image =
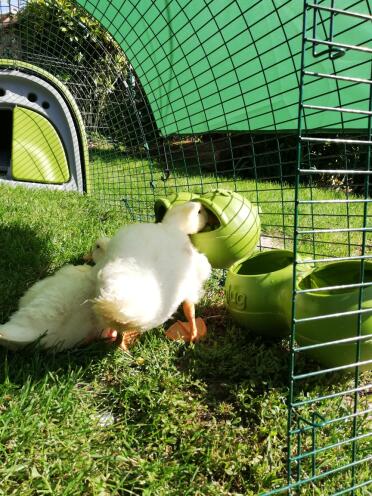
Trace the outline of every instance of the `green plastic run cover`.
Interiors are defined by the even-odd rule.
[[[69,181],[69,169],[63,145],[59,136],[53,125],[46,118],[34,111],[20,107],[15,107],[13,111],[12,168],[11,172],[14,179],[22,181],[37,182],[56,184],[61,184]]]
[[[212,131],[276,131],[297,129],[304,1],[298,0],[223,0],[176,1],[162,0],[76,0],[106,28],[123,49],[141,82],[159,128],[163,135],[197,133]],[[366,47],[371,37],[370,22],[361,22],[358,17],[339,15],[333,17],[326,11],[316,14],[308,11],[307,38],[315,36],[326,44],[332,30],[335,42]],[[369,48],[360,50],[346,49],[337,57],[333,57],[327,46],[316,44],[316,52],[307,42],[306,65],[313,73],[338,74],[342,76],[370,79],[370,54]],[[347,81],[323,78],[311,80],[306,89],[306,99],[319,106],[334,107],[345,106],[359,101],[359,109],[369,101],[369,85],[353,86]],[[309,111],[306,120],[307,129],[325,128],[366,128],[367,114],[344,113]],[[363,0],[350,1],[340,7],[370,16],[369,1]],[[313,20],[313,15],[317,31],[312,32]]]

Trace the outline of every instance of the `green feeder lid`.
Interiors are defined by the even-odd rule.
[[[198,201],[208,210],[210,217],[210,222],[203,231],[189,236],[195,247],[207,256],[212,266],[216,268],[227,268],[239,259],[249,255],[255,250],[260,236],[260,221],[257,207],[244,197],[238,193],[221,189],[199,195],[187,192],[180,192],[165,198],[157,199],[154,206],[156,220],[160,222],[166,211],[172,205],[192,200]]]

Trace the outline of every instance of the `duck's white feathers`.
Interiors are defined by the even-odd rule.
[[[194,234],[200,231],[206,225],[208,218],[207,210],[198,202],[186,202],[186,203],[174,206],[167,211],[162,221],[162,224],[174,227],[186,234]]]
[[[8,322],[0,327],[0,343],[10,348],[16,349],[32,342],[40,338],[40,345],[44,348],[57,347],[62,350],[76,346],[89,335],[96,333],[98,337],[101,327],[100,322],[92,309],[92,299],[95,294],[97,268],[86,265],[75,266],[67,265],[58,270],[55,274],[35,283],[20,299],[18,311],[13,314]],[[94,257],[97,261],[103,253],[102,249],[97,248]]]
[[[97,280],[97,296],[94,308],[97,314],[105,319],[108,325],[120,327],[147,330],[160,325],[169,319],[183,301],[189,300],[195,303],[200,300],[203,284],[210,274],[210,265],[206,257],[196,251],[187,235],[200,229],[205,223],[204,211],[198,203],[189,203],[172,208],[162,222],[157,224],[146,223],[129,225],[119,230],[109,243],[105,257],[98,264],[99,270]]]
[[[34,341],[41,337],[40,344],[44,349],[57,346],[61,349],[67,349],[77,344],[97,328],[96,318],[92,310],[91,299],[94,293],[95,277],[92,277],[94,269],[88,265],[80,266],[67,265],[60,269],[56,274],[34,284],[21,299],[19,305],[19,310],[12,315],[8,323],[0,326],[0,335],[9,347],[15,348],[20,345],[25,345]]]

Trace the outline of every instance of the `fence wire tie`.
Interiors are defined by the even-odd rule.
[[[161,179],[164,183],[165,182],[169,179],[170,175],[170,170],[168,169],[164,169],[163,174],[161,177]]]
[[[316,412],[312,413],[312,420],[309,420],[304,417],[300,415],[298,417],[299,422],[303,421],[302,422],[314,428],[319,428],[323,427],[327,424],[327,420],[320,414]],[[316,418],[319,419],[319,422],[316,421]]]
[[[130,206],[130,205],[129,201],[127,197],[123,197],[122,200],[126,208],[127,209],[132,220],[135,220],[135,216]]]

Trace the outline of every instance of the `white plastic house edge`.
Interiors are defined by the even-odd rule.
[[[11,109],[16,106],[20,106],[37,112],[45,117],[52,122],[58,132],[64,147],[70,171],[70,177],[69,181],[61,185],[19,181],[1,178],[0,183],[4,183],[12,185],[22,185],[49,189],[75,191],[83,192],[84,188],[82,173],[82,166],[80,156],[80,147],[74,121],[68,106],[60,94],[54,87],[44,80],[34,75],[26,74],[16,70],[6,70],[2,69],[0,72],[0,86],[6,91],[5,95],[0,98],[0,109]],[[38,96],[37,101],[31,102],[28,98],[29,93],[34,93]],[[50,107],[44,108],[41,102],[48,102]]]

